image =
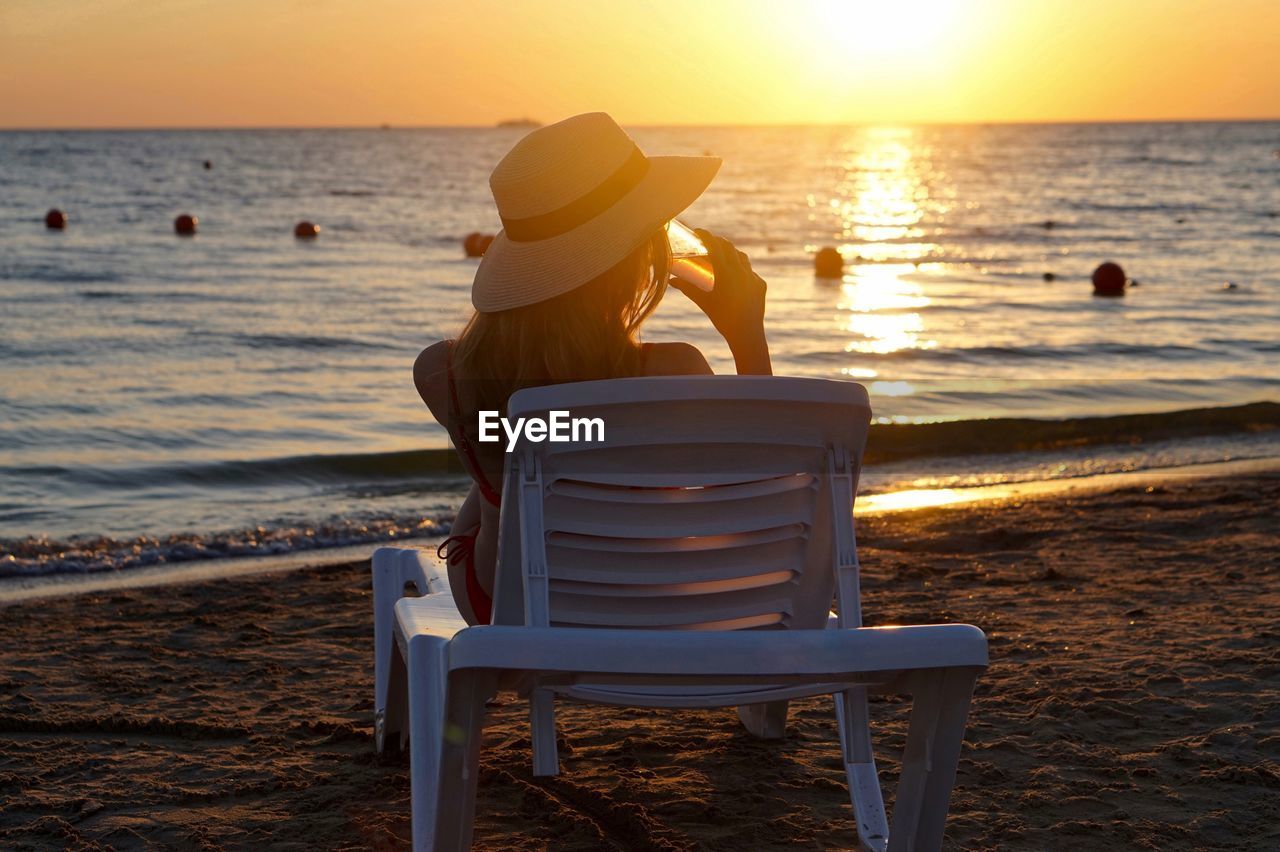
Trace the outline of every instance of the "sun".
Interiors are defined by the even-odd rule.
[[[873,113],[879,121],[913,121],[923,112],[946,107],[948,88],[967,74],[966,57],[973,56],[975,40],[991,25],[983,14],[991,0],[788,0],[756,0],[751,26],[762,55],[772,59],[745,73],[757,77],[756,99],[784,104],[787,110],[829,123],[860,122]]]
[[[833,45],[864,58],[922,58],[935,49],[954,25],[961,3],[957,0],[815,0],[811,3],[815,19],[826,22],[826,33]]]

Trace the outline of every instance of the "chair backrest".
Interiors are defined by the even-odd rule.
[[[603,424],[603,439],[551,442],[520,437],[506,459],[493,623],[502,624],[684,629],[823,628],[834,595],[844,626],[859,626],[858,569],[852,515],[853,500],[871,414],[866,389],[850,382],[774,377],[703,376],[624,379],[556,385],[518,391],[509,401],[507,418],[594,418]]]

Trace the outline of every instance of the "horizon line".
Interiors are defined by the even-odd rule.
[[[658,129],[693,128],[721,129],[750,128],[823,128],[902,127],[1015,126],[1166,124],[1280,123],[1280,115],[1268,117],[1241,117],[1086,119],[1038,119],[1016,120],[803,122],[727,122],[621,123],[623,127]],[[499,122],[459,124],[423,124],[386,122],[382,123],[321,124],[169,125],[160,124],[112,125],[22,125],[0,126],[0,132],[107,132],[305,130],[451,130],[492,129],[522,130],[524,126],[502,127]]]

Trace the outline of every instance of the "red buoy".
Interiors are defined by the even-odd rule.
[[[295,237],[301,239],[309,239],[317,237],[321,229],[319,226],[309,221],[304,220],[299,222],[295,227],[294,232]]]
[[[1117,264],[1113,262],[1104,262],[1095,269],[1092,276],[1094,295],[1110,297],[1124,296],[1126,281],[1125,271]]]
[[[493,241],[493,235],[483,234],[479,232],[472,232],[465,237],[463,243],[464,252],[467,257],[482,257],[485,253]]]
[[[67,222],[67,218],[64,212],[56,208],[49,210],[45,217],[45,224],[48,229],[60,230],[65,229]]]
[[[824,279],[840,279],[843,274],[843,258],[837,249],[830,247],[824,247],[817,252],[814,262],[815,276]]]
[[[197,232],[198,224],[198,219],[194,216],[187,214],[180,214],[174,221],[174,228],[176,233],[182,235],[193,235]]]

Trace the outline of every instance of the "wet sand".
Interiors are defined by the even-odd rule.
[[[961,620],[981,626],[990,637],[992,666],[979,682],[949,822],[948,843],[964,849],[1191,848],[1280,848],[1280,543],[1280,475],[1182,482],[1109,492],[901,513],[859,520],[868,624]],[[0,609],[0,848],[405,848],[409,832],[407,759],[374,757],[371,734],[371,606],[367,562],[287,573],[54,599]],[[828,700],[795,702],[785,743],[763,744],[745,737],[730,711],[671,712],[567,706],[561,711],[564,773],[557,779],[532,779],[522,704],[508,698],[487,729],[478,807],[476,848],[685,849],[849,848],[855,839]],[[907,705],[894,699],[873,704],[881,774],[890,806]]]

